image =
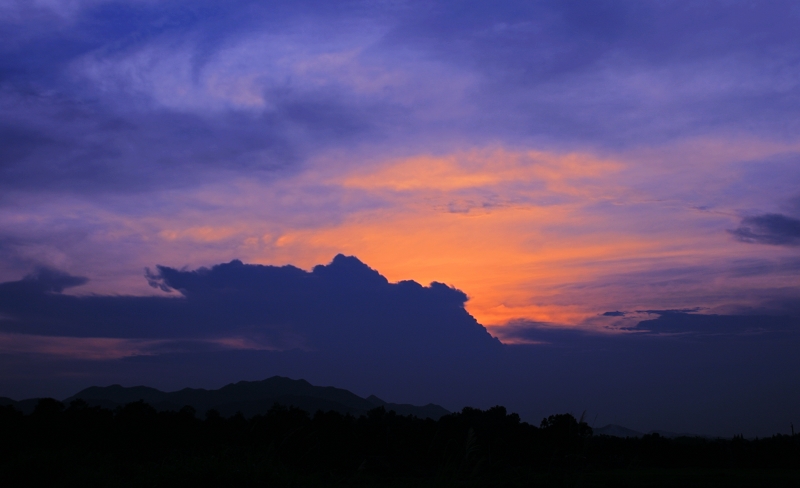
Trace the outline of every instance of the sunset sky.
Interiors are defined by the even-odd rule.
[[[441,282],[467,294],[466,311],[504,344],[541,343],[530,330],[575,330],[604,335],[630,335],[640,321],[658,317],[651,311],[682,310],[690,315],[792,317],[800,315],[800,8],[798,2],[687,1],[535,1],[507,2],[104,0],[0,0],[0,282],[30,281],[47,273],[86,279],[47,291],[76,296],[182,296],[174,287],[150,287],[144,269],[194,270],[238,259],[247,264],[290,265],[309,271],[341,254],[355,257],[391,281]],[[19,353],[38,364],[56,358],[105,360],[136,355],[154,339],[135,334],[18,331],[15,312],[0,308],[0,352],[6,377],[17,375]],[[252,349],[252,340],[241,335],[215,339],[233,349]],[[26,391],[21,378],[0,395],[45,394],[46,385]]]

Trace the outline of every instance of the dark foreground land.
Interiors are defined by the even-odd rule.
[[[333,412],[310,414],[298,409],[275,406],[265,414],[247,419],[240,414],[225,419],[212,409],[200,420],[190,407],[177,412],[160,412],[140,401],[112,410],[91,406],[79,399],[66,406],[52,399],[43,399],[31,415],[24,415],[11,406],[0,407],[0,485],[5,486],[194,486],[384,486],[388,487],[571,486],[699,486],[800,486],[800,436],[779,435],[758,440],[685,438],[669,439],[650,434],[639,439],[593,436],[591,428],[568,414],[550,416],[538,427],[525,423],[499,406],[485,411],[470,408],[435,420],[397,415],[379,407],[360,417]]]

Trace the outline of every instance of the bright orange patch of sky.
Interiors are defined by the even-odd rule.
[[[335,252],[354,254],[392,280],[413,279],[425,284],[438,280],[460,288],[471,297],[466,307],[483,325],[500,324],[520,318],[565,324],[576,324],[598,311],[586,309],[597,304],[582,303],[554,305],[547,299],[564,284],[582,282],[608,271],[601,263],[619,268],[625,257],[651,258],[664,252],[664,241],[653,242],[640,235],[620,235],[606,230],[602,221],[589,221],[581,211],[587,204],[618,197],[626,190],[608,182],[622,167],[621,163],[573,154],[562,156],[537,152],[515,153],[495,149],[440,157],[424,156],[389,162],[367,172],[356,171],[328,182],[380,195],[388,204],[384,207],[355,213],[337,225],[290,230],[275,241],[276,247],[260,260],[267,262],[282,261],[298,263],[313,255],[325,262]]]
[[[711,157],[717,146],[712,140],[707,147],[698,142],[665,154],[645,153],[609,158],[590,155],[484,149],[437,156],[423,155],[368,164],[316,162],[296,175],[267,182],[226,180],[182,196],[187,206],[179,213],[131,221],[122,219],[114,227],[138,236],[156,251],[159,265],[199,267],[237,258],[247,262],[277,265],[290,264],[305,268],[327,263],[337,253],[354,255],[393,281],[412,279],[424,284],[439,280],[468,293],[467,309],[480,323],[492,327],[518,318],[564,325],[593,324],[602,312],[619,309],[676,308],[720,304],[728,291],[772,286],[795,278],[730,276],[723,272],[729,261],[753,257],[765,248],[736,242],[724,231],[738,224],[738,213],[716,191],[729,160]],[[744,144],[738,151],[750,157],[765,156],[783,148]],[[699,157],[704,173],[686,171]],[[771,256],[791,253],[791,249],[768,248]],[[153,266],[152,257],[144,252],[144,266]],[[659,178],[646,178],[642,165]],[[700,208],[709,201],[714,208]]]

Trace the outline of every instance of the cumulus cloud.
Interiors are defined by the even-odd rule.
[[[0,382],[4,394],[21,397],[45,393],[67,396],[91,384],[146,384],[168,390],[189,386],[217,388],[227,382],[283,375],[349,388],[362,395],[375,394],[405,402],[436,402],[454,410],[470,404],[484,408],[501,403],[533,420],[556,411],[591,409],[606,422],[622,422],[634,428],[652,426],[722,435],[726,429],[743,429],[737,415],[746,410],[765,413],[748,426],[761,436],[776,427],[768,420],[787,413],[782,402],[740,400],[732,410],[729,397],[772,398],[797,380],[797,323],[784,317],[703,315],[682,310],[649,311],[660,315],[627,329],[569,328],[553,324],[519,321],[490,329],[512,345],[501,345],[464,310],[465,294],[440,282],[424,286],[412,281],[392,282],[354,257],[337,255],[332,262],[306,271],[293,266],[260,266],[235,261],[192,270],[160,266],[146,275],[152,285],[173,291],[171,297],[73,296],[61,292],[86,280],[46,269],[18,281],[0,284],[0,366],[5,372]],[[625,321],[638,312],[623,312],[599,318]],[[777,364],[789,372],[777,383],[772,375]],[[700,399],[711,408],[709,412],[693,410],[692,404]]]
[[[0,328],[8,332],[62,336],[149,339],[198,340],[247,349],[260,342],[264,349],[281,350],[287,349],[357,351],[397,355],[464,354],[496,349],[500,345],[465,310],[466,295],[456,289],[435,282],[426,287],[411,281],[392,283],[354,257],[339,255],[328,265],[318,265],[310,273],[292,266],[277,267],[244,264],[237,261],[191,271],[159,266],[156,272],[147,272],[150,284],[165,290],[177,290],[182,297],[74,296],[60,294],[65,288],[86,283],[85,279],[45,269],[20,281],[0,284],[0,313],[11,318],[1,323]]]
[[[740,210],[765,208],[797,192],[798,10],[791,0],[756,8],[746,3],[713,3],[702,7],[684,2],[354,2],[153,0],[0,1],[0,382],[16,377],[21,389],[34,377],[172,381],[175,388],[194,378],[198,386],[281,373],[346,386],[360,377],[361,384],[414,393],[422,402],[520,392],[517,405],[538,405],[543,416],[565,408],[583,409],[581,391],[598,401],[650,412],[638,390],[665,395],[657,402],[677,411],[732,376],[713,376],[716,363],[750,375],[731,359],[754,353],[760,359],[752,369],[794,361],[777,319],[759,319],[758,314],[797,313],[796,215],[789,210],[742,220],[740,227],[726,234]],[[293,263],[306,269],[339,252],[361,256],[385,275],[343,258],[307,272],[300,268],[245,265],[244,262]],[[496,335],[519,345],[504,349],[465,311],[465,295],[446,285],[400,282],[444,280],[471,295],[466,307]],[[764,393],[769,373],[753,376],[749,398],[778,398]],[[481,351],[526,351],[524,358],[481,360]],[[22,354],[59,357],[59,362],[18,363]],[[666,313],[698,306],[712,307],[719,315]],[[636,310],[665,311],[649,323]],[[50,268],[10,282],[42,263]],[[144,281],[137,271],[158,262]],[[773,246],[744,246],[729,237]],[[719,307],[751,318],[728,318]],[[580,329],[555,328],[555,323],[581,325]]]

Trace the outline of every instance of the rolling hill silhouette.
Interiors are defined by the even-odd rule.
[[[202,413],[214,408],[224,416],[230,416],[240,412],[246,417],[264,413],[275,404],[297,407],[314,414],[317,410],[339,412],[345,414],[359,415],[381,406],[400,415],[413,415],[420,418],[430,418],[436,420],[450,412],[442,407],[434,404],[422,406],[388,403],[373,395],[365,399],[345,389],[314,386],[304,380],[295,380],[285,377],[275,376],[261,381],[245,381],[229,384],[217,390],[196,389],[188,388],[173,392],[165,392],[145,386],[127,387],[116,385],[105,387],[89,387],[64,400],[64,404],[80,398],[89,404],[112,409],[116,407],[141,400],[159,410],[178,410],[187,405]]]

